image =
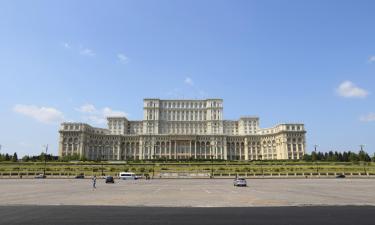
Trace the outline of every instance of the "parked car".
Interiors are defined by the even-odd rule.
[[[35,179],[45,179],[46,177],[47,176],[43,174],[39,174],[35,176]]]
[[[107,176],[105,179],[105,183],[114,183],[114,178],[111,176]]]
[[[341,175],[337,175],[336,178],[343,178],[347,177],[343,174],[339,174]]]
[[[237,178],[233,181],[233,185],[236,186],[246,187],[247,185],[247,183],[245,179],[243,178]]]
[[[74,177],[77,179],[84,179],[84,174],[80,174]]]
[[[131,172],[120,172],[119,174],[119,178],[125,180],[136,180],[139,178],[138,175],[137,177],[135,173]]]

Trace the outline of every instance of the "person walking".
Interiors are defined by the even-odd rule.
[[[93,190],[96,189],[96,175],[94,175],[92,179]]]

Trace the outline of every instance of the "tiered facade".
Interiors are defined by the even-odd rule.
[[[263,129],[259,127],[259,117],[242,117],[238,120],[223,120],[223,99],[191,100],[174,100],[144,99],[143,121],[130,121],[124,117],[108,117],[108,129],[93,127],[84,123],[62,123],[60,129],[59,156],[78,154],[90,160],[131,160],[164,159],[178,160],[183,159],[209,159],[238,160],[265,160],[288,159],[301,159],[305,152],[305,132],[304,125],[298,123],[276,125],[275,127]]]

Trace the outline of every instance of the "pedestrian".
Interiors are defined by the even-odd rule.
[[[96,175],[94,175],[92,179],[93,190],[96,189]]]

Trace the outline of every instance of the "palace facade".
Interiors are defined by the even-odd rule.
[[[60,135],[59,142],[59,156],[64,156],[77,154],[91,160],[132,160],[165,159],[177,160],[182,159],[210,159],[235,160],[268,160],[301,159],[305,152],[305,133],[304,124],[297,123],[279,124],[271,128],[259,128],[259,117],[245,116],[237,120],[223,120],[223,99],[189,100],[177,100],[143,99],[143,120],[135,121],[130,121],[125,117],[108,117],[108,129],[96,128],[84,123],[62,123],[59,131]]]

